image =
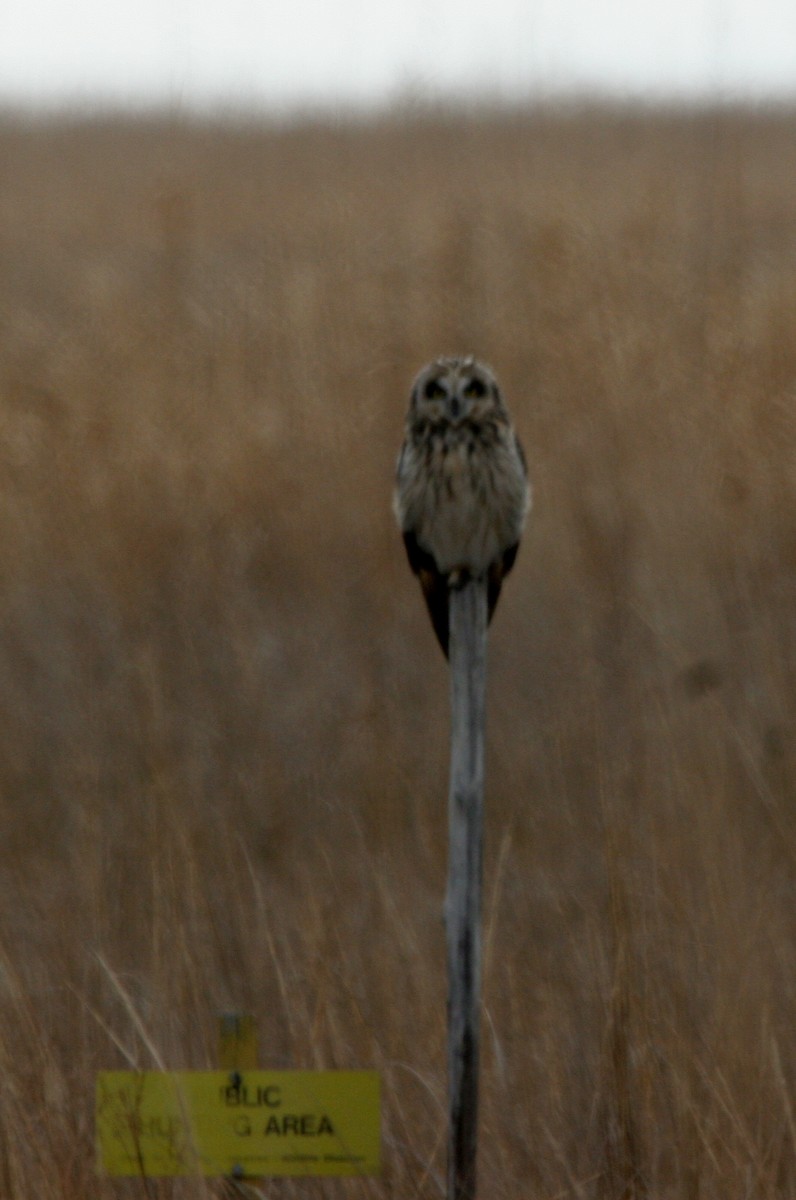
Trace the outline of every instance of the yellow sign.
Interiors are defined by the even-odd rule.
[[[100,1169],[111,1176],[208,1176],[373,1175],[380,1171],[380,1078],[377,1072],[360,1071],[130,1072],[100,1072],[96,1095],[96,1128]]]

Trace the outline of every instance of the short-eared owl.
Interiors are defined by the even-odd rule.
[[[442,358],[427,365],[417,376],[412,389],[403,445],[398,459],[393,508],[402,533],[411,569],[418,575],[436,635],[447,657],[448,651],[448,591],[471,577],[486,576],[488,583],[488,615],[491,620],[504,578],[513,566],[530,499],[525,458],[492,370],[471,357]]]

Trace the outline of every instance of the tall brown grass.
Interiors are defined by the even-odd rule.
[[[535,481],[535,514],[490,634],[483,1095],[480,1177],[485,1198],[698,1200],[796,1194],[796,684],[796,237],[793,217],[796,117],[786,113],[543,113],[475,117],[407,116],[370,124],[239,127],[171,122],[7,123],[0,129],[0,550],[0,812],[0,1195],[6,1200],[142,1195],[142,1187],[95,1177],[92,1100],[95,1072],[128,1065],[214,1066],[216,1014],[232,1008],[257,1014],[265,1066],[375,1067],[383,1072],[385,1173],[379,1181],[268,1183],[268,1196],[440,1197],[444,1179],[444,931],[448,679],[388,511],[392,471],[410,376],[432,354],[470,349],[495,365],[517,417]],[[216,1184],[150,1183],[149,1196],[215,1194]]]

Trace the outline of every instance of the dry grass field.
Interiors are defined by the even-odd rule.
[[[257,1014],[264,1066],[373,1067],[383,1072],[385,1170],[381,1180],[267,1182],[267,1197],[434,1198],[444,1195],[445,991],[442,907],[446,867],[448,677],[389,512],[392,473],[411,376],[433,354],[473,350],[495,366],[518,421],[535,483],[535,513],[490,633],[480,1185],[484,1200],[738,1200],[796,1196],[796,114],[572,112],[462,116],[410,114],[359,125],[215,126],[156,120],[0,124],[0,814],[0,1194],[3,1200],[218,1196],[217,1183],[112,1183],[95,1175],[93,1077],[104,1067],[214,1067],[217,1014],[232,1009]]]

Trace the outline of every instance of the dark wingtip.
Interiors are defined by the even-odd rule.
[[[420,569],[419,576],[424,596],[435,634],[444,654],[447,660],[449,649],[449,614],[448,610],[449,602],[447,578],[435,569]]]

